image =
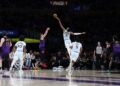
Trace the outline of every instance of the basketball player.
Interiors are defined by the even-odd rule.
[[[60,18],[56,15],[58,14],[53,14],[53,17],[58,20],[60,26],[63,31],[63,37],[66,49],[67,49],[69,55],[70,57],[70,51],[71,49],[70,48],[71,44],[70,35],[78,35],[85,34],[85,32],[79,33],[75,33],[68,31],[69,27],[68,26],[65,30],[65,28],[62,24]]]
[[[24,53],[26,50],[26,43],[24,41],[24,36],[22,34],[19,38],[19,41],[14,45],[16,46],[14,46],[16,50],[15,51],[13,59],[11,64],[10,71],[11,71],[13,67],[18,60],[20,60],[20,71],[22,71],[23,61],[24,57]]]
[[[40,44],[39,45],[40,53],[44,54],[45,52],[45,37],[47,36],[48,32],[50,29],[48,26],[44,34],[42,33],[40,33]]]
[[[5,68],[9,69],[9,58],[10,48],[12,45],[11,40],[7,37],[7,33],[5,32],[3,32],[3,36],[0,41],[0,72],[2,72],[2,68],[5,69]]]
[[[82,51],[82,44],[79,42],[75,42],[77,41],[73,42],[72,41],[71,48],[70,59],[70,63],[68,67],[69,68],[68,71],[68,75],[71,76],[72,72],[72,67],[77,60]]]

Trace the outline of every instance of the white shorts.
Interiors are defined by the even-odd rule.
[[[75,62],[76,62],[77,58],[78,60],[79,54],[78,52],[71,52],[70,56],[70,60],[71,60]]]
[[[21,59],[19,60],[23,60],[23,52],[16,51],[14,55],[13,59],[17,60]]]
[[[65,40],[64,42],[65,44],[66,49],[67,48],[71,46],[71,40]]]

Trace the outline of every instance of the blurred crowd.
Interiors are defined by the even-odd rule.
[[[96,47],[95,45],[94,50],[89,51],[85,51],[85,49],[83,49],[83,51],[81,55],[79,57],[77,61],[74,66],[75,69],[79,69],[86,70],[86,69],[91,70],[118,70],[120,69],[119,64],[120,66],[120,45],[119,41],[118,41],[116,36],[114,36],[112,42],[105,41],[103,46],[103,44],[100,41],[96,42]],[[43,69],[53,69],[54,67],[58,68],[56,67],[62,66],[63,68],[67,68],[69,64],[69,57],[67,51],[58,50],[60,51],[50,53],[49,51],[44,52],[46,53],[41,53],[38,51],[31,50],[27,50],[24,58],[24,64],[23,69],[29,70],[30,69],[36,70]],[[7,66],[5,65],[10,65],[11,62],[13,58],[12,58],[14,54],[14,49],[12,49],[12,50],[9,54],[9,59],[8,61],[4,60],[3,61],[3,68]],[[13,68],[17,69],[19,66],[20,65],[16,63],[15,67]]]

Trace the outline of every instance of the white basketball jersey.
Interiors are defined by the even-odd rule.
[[[70,32],[64,31],[63,34],[64,42],[66,40],[70,40]]]
[[[82,44],[78,42],[72,42],[72,52],[73,52],[79,53],[80,51],[81,46],[82,48]]]
[[[16,51],[24,52],[23,51],[24,46],[26,46],[26,43],[23,41],[19,41],[14,45],[17,47]]]

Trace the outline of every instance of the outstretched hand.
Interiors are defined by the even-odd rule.
[[[48,32],[50,29],[50,27],[47,27]]]
[[[56,13],[54,13],[53,15],[54,19],[55,17],[58,21],[59,19]]]

